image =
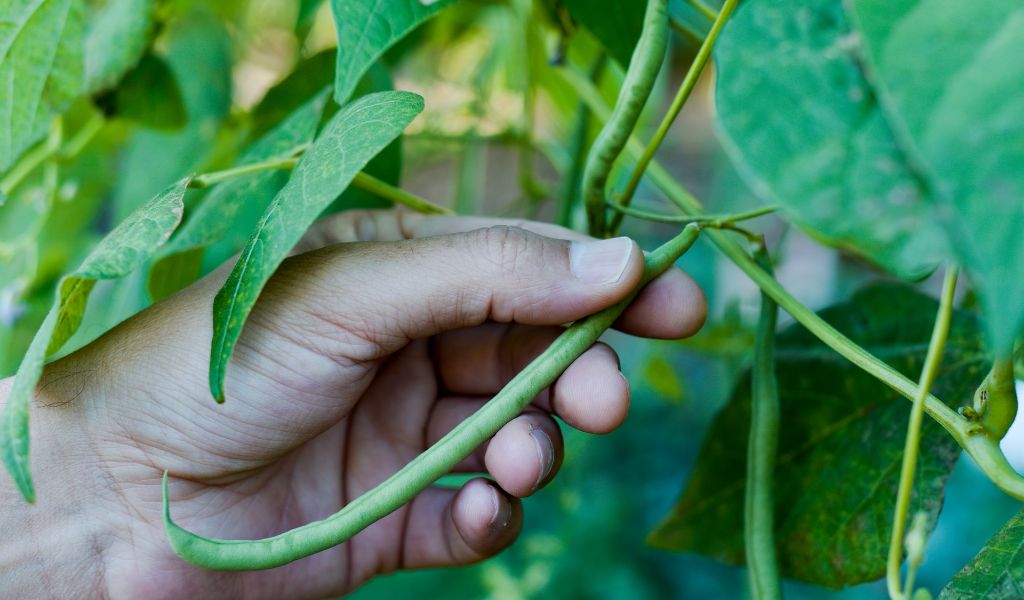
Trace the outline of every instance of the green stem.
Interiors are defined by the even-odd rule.
[[[951,266],[946,272],[943,284],[939,307],[927,353],[915,395],[908,424],[888,556],[887,567],[887,587],[892,600],[905,600],[900,583],[900,567],[903,556],[903,546],[907,515],[909,508],[920,443],[920,431],[924,413],[924,405],[937,374],[948,335],[958,272],[956,267]]]
[[[580,101],[576,112],[577,116],[574,126],[569,147],[569,154],[570,160],[569,167],[563,177],[563,185],[558,205],[557,223],[564,227],[571,227],[573,211],[578,201],[585,158],[588,135],[592,118],[590,110],[586,102]],[[607,59],[606,54],[602,52],[591,67],[589,76],[591,81],[596,81],[604,69]]]
[[[710,20],[714,21],[718,15],[715,11],[705,4],[700,0],[689,0],[687,2],[699,12]],[[723,5],[723,11],[726,9]]]
[[[260,540],[222,540],[203,538],[175,525],[170,516],[167,472],[163,480],[163,503],[165,532],[175,553],[184,560],[204,568],[229,571],[273,568],[340,544],[408,502],[421,491],[447,473],[523,410],[538,393],[550,385],[573,361],[594,344],[621,314],[644,285],[670,267],[698,239],[699,225],[688,225],[679,235],[646,256],[642,284],[624,300],[570,326],[542,353],[508,383],[494,398],[436,443],[378,486],[354,500],[332,516],[273,537]]]
[[[455,214],[451,209],[436,204],[400,188],[391,185],[364,172],[359,172],[353,180],[352,184],[362,189],[394,203],[403,205],[418,212],[426,214],[451,215]]]
[[[612,210],[637,218],[657,222],[681,224],[694,223],[700,223],[710,227],[719,227],[755,218],[776,212],[779,207],[771,205],[733,214],[672,215],[668,215],[639,209],[623,205],[611,200],[606,203]]]
[[[0,195],[10,195],[21,182],[38,167],[52,158],[64,160],[74,158],[97,133],[101,130],[105,120],[101,114],[97,112],[86,122],[66,144],[61,145],[62,135],[58,136],[53,135],[55,125],[51,126],[50,134],[46,139],[24,154],[0,180]],[[60,121],[61,133],[63,128],[61,116],[54,118],[53,124]]]
[[[378,179],[364,172],[359,172],[352,181],[353,185],[394,203],[404,205],[418,212],[429,214],[450,215],[454,214],[450,209],[436,204]],[[299,147],[281,157],[277,157],[232,168],[196,176],[189,182],[189,187],[202,189],[227,180],[250,174],[272,170],[291,169],[296,165],[304,147]]]
[[[738,0],[726,0],[718,14],[711,12],[706,13],[714,22],[710,31],[702,43],[682,82],[669,108],[660,123],[654,135],[645,148],[634,168],[627,184],[619,199],[620,204],[628,206],[632,199],[643,175],[669,130],[697,83],[711,55],[711,51],[722,28],[737,5]],[[613,235],[618,231],[622,221],[622,214],[613,216],[610,226]],[[699,2],[694,2],[695,6],[704,6]]]
[[[755,342],[752,371],[751,414],[748,444],[745,496],[744,529],[745,552],[749,585],[753,600],[775,600],[782,597],[780,578],[774,538],[773,513],[773,480],[778,438],[780,411],[774,360],[774,343],[777,318],[777,305],[768,295],[761,293],[761,311]],[[759,249],[757,259],[767,273],[771,273],[771,263],[763,244]]]

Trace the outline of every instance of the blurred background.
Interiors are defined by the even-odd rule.
[[[610,435],[595,437],[566,430],[566,460],[559,478],[525,503],[525,528],[519,541],[500,556],[473,567],[379,577],[356,593],[355,598],[440,597],[511,599],[544,598],[741,598],[746,594],[744,572],[700,556],[659,551],[646,545],[645,538],[677,502],[710,422],[727,400],[748,358],[759,299],[756,287],[703,241],[680,264],[706,289],[710,320],[701,334],[681,342],[653,342],[610,334],[633,388],[633,405],[627,424]],[[286,112],[288,102],[274,95],[285,81],[317,90],[323,70],[333,68],[335,32],[328,6],[315,2],[233,1],[211,5],[183,0],[166,3],[156,49],[186,109],[177,128],[112,123],[62,178],[60,218],[52,217],[20,252],[35,253],[30,268],[9,260],[0,272],[0,376],[11,375],[50,302],[56,278],[75,264],[90,245],[135,207],[183,173],[225,168],[250,136]],[[613,102],[624,72],[615,61],[601,59],[599,45],[586,30],[576,30],[569,44],[559,34],[552,3],[511,0],[460,3],[414,33],[387,54],[382,77],[425,97],[426,109],[403,138],[399,168],[403,188],[461,212],[581,223],[581,214],[558,215],[558,198],[566,193],[562,175],[571,169],[573,140],[592,138],[597,128],[592,119],[579,126],[582,108],[558,72],[569,63],[585,78],[594,64],[601,64],[593,83],[608,104]],[[944,508],[919,575],[919,583],[937,592],[1018,509],[965,458],[959,461],[947,489]],[[661,148],[657,158],[715,213],[753,207],[758,203],[730,166],[714,132],[713,71],[710,67]],[[864,263],[823,246],[774,218],[757,221],[780,260],[776,275],[785,287],[813,310],[847,298],[860,285],[884,277]],[[81,346],[148,304],[143,275],[97,285],[84,323],[68,350]],[[695,51],[696,39],[681,29],[673,33],[671,55],[637,133],[646,141],[666,108]],[[787,582],[787,598],[882,598],[885,586],[878,582],[836,591]],[[651,249],[677,229],[626,219],[624,232]],[[634,206],[663,212],[667,207],[655,189],[641,186]],[[1016,468],[1024,467],[1021,429],[1015,426],[1005,442]],[[207,271],[235,252],[229,243],[206,256]],[[6,242],[15,239],[13,216],[0,214]],[[619,166],[610,184],[621,187],[630,170]],[[371,198],[358,198],[338,207],[376,204]],[[934,292],[938,282],[929,279],[921,287]]]

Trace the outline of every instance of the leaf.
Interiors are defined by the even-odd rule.
[[[224,397],[223,386],[226,367],[245,321],[265,283],[320,213],[347,187],[354,176],[378,153],[401,133],[423,107],[422,97],[408,92],[382,92],[365,96],[347,105],[332,118],[318,138],[303,156],[289,181],[270,204],[224,285],[213,302],[214,327],[210,366],[210,384],[213,395],[220,403]]]
[[[775,479],[776,536],[783,575],[832,588],[878,579],[884,572],[910,402],[841,357],[797,325],[777,335],[777,370],[782,419]],[[730,401],[710,426],[683,496],[671,514],[651,535],[652,544],[666,549],[698,552],[734,565],[743,563],[743,501],[750,399],[749,374],[742,378]],[[904,286],[884,284],[862,289],[847,302],[822,311],[822,318],[906,375],[916,378],[923,362],[937,306],[937,302]],[[940,374],[934,389],[936,395],[953,405],[970,399],[974,387],[984,377],[988,363],[980,324],[973,315],[957,311],[953,319]],[[925,511],[933,524],[941,506],[944,485],[959,455],[959,446],[933,421],[927,418],[922,429],[921,449],[910,512]]]
[[[111,88],[139,61],[148,43],[153,23],[153,0],[110,0],[90,18],[85,37],[85,54],[84,63],[86,90],[91,95]]]
[[[383,53],[414,29],[444,8],[452,4],[456,0],[439,0],[428,5],[418,0],[390,0],[386,3],[379,0],[331,0],[330,4],[336,27],[338,43],[334,99],[337,104],[344,105],[349,99],[362,76]]]
[[[155,302],[191,283],[199,276],[204,248],[232,234],[231,255],[238,251],[255,228],[263,212],[287,180],[288,174],[282,171],[265,171],[219,183],[196,209],[170,242],[163,248],[160,259],[154,262],[146,288]],[[236,162],[237,167],[285,155],[296,147],[312,140],[328,97],[328,90],[325,86],[322,91],[250,147]]]
[[[1024,511],[1009,520],[986,544],[974,559],[957,574],[939,594],[938,600],[1014,600],[1024,597]]]
[[[822,241],[856,253],[902,277],[917,278],[927,273],[945,254],[945,237],[925,200],[918,173],[912,170],[896,143],[874,95],[857,64],[841,3],[830,0],[782,0],[743,3],[723,31],[716,49],[716,96],[718,123],[729,155],[752,190],[765,201],[782,206],[790,220]]]
[[[19,368],[0,420],[0,450],[5,465],[25,499],[34,503],[35,494],[28,466],[29,435],[28,411],[35,387],[41,375],[45,359],[60,349],[76,330],[81,321],[89,294],[97,280],[123,278],[151,257],[155,251],[170,235],[181,220],[183,209],[183,197],[190,178],[185,178],[170,186],[133,213],[105,237],[74,272],[63,278],[58,286],[58,295],[44,322],[36,334]]]
[[[139,61],[137,65],[126,74],[118,87],[109,95],[96,102],[104,105],[105,112],[134,121],[149,128],[170,130],[182,127],[186,122],[186,111],[181,91],[174,76],[166,62],[156,54],[146,53]]]
[[[870,77],[878,90],[886,114],[910,155],[917,160],[935,193],[931,196],[957,256],[977,284],[994,349],[1008,351],[1024,326],[1024,196],[1024,87],[1024,6],[1018,0],[995,0],[974,5],[950,0],[916,0],[894,4],[876,0],[857,0],[850,3]]]
[[[646,2],[631,0],[563,0],[563,4],[575,20],[591,31],[605,47],[611,57],[623,67],[627,67],[642,30]]]
[[[0,26],[0,89],[5,90],[0,96],[0,171],[6,170],[25,149],[43,136],[53,115],[62,110],[81,90],[83,78],[83,11],[81,0],[7,0]]]
[[[261,136],[283,120],[334,80],[336,53],[331,49],[321,52],[299,62],[290,74],[270,89],[252,110],[253,136]]]

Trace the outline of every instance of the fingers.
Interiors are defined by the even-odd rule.
[[[503,490],[516,497],[527,497],[548,483],[556,475],[564,456],[564,445],[559,426],[550,415],[536,410],[529,410],[499,429],[492,439],[457,466],[454,472],[488,472]],[[428,444],[433,444],[486,403],[484,399],[456,398],[446,398],[439,401],[428,424]]]
[[[476,562],[496,554],[514,541],[522,526],[522,507],[520,501],[503,493],[492,483],[484,479],[473,479],[457,490],[432,487],[418,495],[412,502],[403,541],[401,563],[405,569],[463,565]]]
[[[489,396],[495,394],[516,374],[545,349],[562,330],[556,327],[535,327],[492,323],[469,329],[448,332],[436,338],[433,351],[436,368],[443,388],[454,394],[469,396]],[[539,407],[553,412],[573,427],[589,433],[607,433],[622,424],[628,411],[630,394],[628,384],[619,370],[618,359],[613,350],[605,344],[598,343],[576,359],[555,383],[548,394],[542,394],[535,403]]]
[[[335,246],[291,259],[274,278],[261,299],[281,294],[278,304],[285,322],[318,342],[317,351],[337,352],[342,359],[371,360],[387,355],[413,339],[427,337],[448,330],[477,325],[486,321],[558,324],[578,319],[607,307],[624,298],[638,284],[644,266],[639,248],[628,238],[568,242],[535,234],[521,229],[499,226],[458,234],[384,244],[355,244]],[[353,348],[363,352],[356,355],[345,354]],[[320,342],[333,341],[333,348]],[[302,306],[287,306],[296,301]]]

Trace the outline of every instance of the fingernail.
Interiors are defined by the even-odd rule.
[[[511,518],[511,506],[509,502],[503,501],[498,491],[492,487],[491,492],[493,507],[493,513],[488,525],[491,529],[502,529],[507,526]]]
[[[554,463],[554,448],[550,437],[542,429],[534,428],[529,432],[534,441],[542,467],[541,471],[532,488],[534,490],[538,489],[551,473]]]
[[[608,284],[619,280],[626,269],[633,249],[633,242],[627,237],[618,237],[612,239],[582,242],[572,242],[569,249],[571,269],[576,278],[587,284]]]

